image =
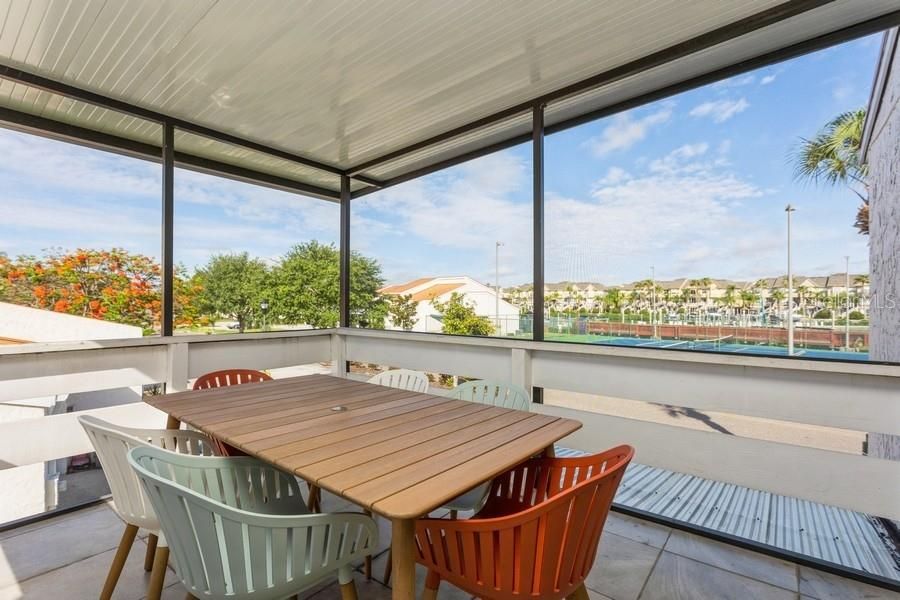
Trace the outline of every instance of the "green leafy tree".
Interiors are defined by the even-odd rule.
[[[417,322],[417,314],[418,302],[414,302],[412,294],[403,295],[399,294],[397,295],[389,296],[387,310],[393,325],[407,331],[411,330]]]
[[[466,303],[462,295],[454,292],[448,300],[442,303],[433,299],[432,304],[442,316],[442,333],[457,335],[471,335],[482,336],[493,335],[495,328],[491,321],[486,317],[477,315],[472,305]]]
[[[282,321],[290,323],[304,323],[317,328],[337,327],[339,320],[339,305],[340,287],[339,250],[333,245],[311,241],[293,247],[283,258],[273,273],[274,289],[273,297],[274,311]],[[354,252],[351,256],[350,290],[351,324],[383,329],[387,310],[385,300],[377,293],[384,283],[380,266],[376,261]]]
[[[866,184],[867,169],[861,158],[861,144],[866,114],[865,109],[858,109],[840,114],[829,122],[812,139],[802,139],[792,158],[795,166],[795,175],[796,179],[831,185],[846,185],[861,201],[854,226],[863,234],[869,234],[868,194]]]
[[[263,260],[252,258],[245,252],[236,254],[221,254],[212,256],[206,265],[197,272],[196,282],[202,289],[200,295],[201,311],[209,314],[235,319],[242,333],[258,319],[261,313],[259,304],[268,294],[269,272]]]

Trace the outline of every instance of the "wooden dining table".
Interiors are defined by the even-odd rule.
[[[415,599],[415,521],[458,496],[545,449],[582,426],[580,421],[468,402],[425,393],[406,391],[329,375],[310,375],[228,387],[188,391],[146,398],[146,402],[169,415],[169,427],[179,427],[182,422],[330,492],[392,521],[393,599]]]

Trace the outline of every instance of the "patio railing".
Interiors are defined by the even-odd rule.
[[[510,380],[528,389],[534,386],[805,424],[871,432],[900,434],[900,366],[709,354],[643,349],[353,329],[336,329],[221,336],[196,336],[28,345],[0,348],[0,401],[163,383],[168,391],[186,389],[189,380],[207,371],[236,366],[268,369],[331,361],[335,371],[342,373],[347,360],[470,377]],[[565,441],[568,446],[593,452],[625,441],[637,447],[636,460],[643,464],[900,520],[900,462],[834,451],[692,429],[547,405],[535,405],[533,410],[578,418],[585,427]],[[88,452],[92,449],[74,417],[79,412],[0,423],[0,470],[49,461]],[[145,423],[155,410],[140,402],[87,411],[127,424]]]

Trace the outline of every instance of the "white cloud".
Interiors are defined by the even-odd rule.
[[[652,127],[663,124],[672,117],[672,109],[669,105],[639,119],[633,119],[630,112],[623,113],[613,117],[612,121],[601,133],[599,137],[593,137],[587,141],[587,145],[595,156],[603,157],[614,151],[627,149],[645,138]]]
[[[131,159],[96,150],[76,148],[69,144],[11,131],[3,131],[0,135],[0,156],[4,157],[0,167],[0,173],[18,182],[24,182],[44,188],[52,187],[64,190],[143,197],[159,201],[161,193],[161,169],[159,165],[138,159]]]
[[[751,105],[744,97],[736,100],[729,100],[725,99],[705,102],[693,108],[689,114],[695,117],[710,117],[717,123],[721,123],[726,121],[747,109]]]
[[[577,199],[550,195],[547,206],[548,280],[596,280],[611,283],[633,280],[637,266],[657,264],[659,277],[700,275],[745,269],[755,263],[756,257],[742,252],[732,240],[738,235],[760,240],[766,233],[740,217],[737,212],[743,201],[763,197],[763,192],[753,184],[723,169],[711,152],[707,142],[679,146],[666,155],[650,161],[645,170],[614,182],[607,176],[600,179],[588,198]]]
[[[9,254],[36,253],[51,247],[120,247],[158,257],[161,241],[161,170],[159,165],[10,131],[0,131],[0,152],[5,157],[0,166],[0,185],[14,192],[0,197],[0,210],[6,215],[3,222],[12,232],[1,249]],[[312,239],[336,243],[339,233],[339,208],[338,204],[179,169],[175,181],[176,213],[175,218],[176,260],[189,266],[204,263],[210,254],[245,250],[261,256],[277,256],[295,244]]]
[[[777,76],[774,74],[770,74],[762,77],[760,81],[760,85],[767,85],[772,83],[776,80]]]
[[[513,193],[530,183],[529,164],[511,153],[503,152],[472,161],[455,169],[389,188],[354,201],[353,229],[352,236],[354,247],[382,259],[389,280],[435,275],[465,274],[482,279],[493,278],[495,241],[503,241],[503,270],[515,281],[530,280],[532,216],[531,202],[515,201]],[[413,252],[398,252],[402,258],[383,260],[387,245],[394,249],[414,248]],[[484,264],[483,272],[458,272],[463,264]],[[427,251],[428,263],[423,265],[422,255]],[[377,229],[364,224],[382,224]]]
[[[621,168],[616,166],[613,166],[608,170],[606,175],[600,180],[601,183],[610,185],[618,184],[631,178],[628,172]]]
[[[661,277],[666,267],[683,276],[695,273],[700,276],[754,267],[758,259],[751,253],[739,251],[735,239],[759,240],[770,234],[737,214],[744,201],[760,198],[765,193],[755,185],[728,171],[719,161],[722,147],[702,142],[684,144],[630,172],[615,165],[598,178],[587,198],[561,197],[548,188],[546,223],[548,281],[589,279],[612,283],[634,279],[637,265],[658,264]],[[436,274],[467,274],[486,281],[493,278],[494,241],[505,242],[501,255],[502,281],[519,283],[531,280],[531,204],[512,192],[530,184],[529,166],[510,153],[500,153],[469,164],[466,169],[435,175],[367,196],[354,202],[354,246],[381,260],[390,281]],[[376,232],[358,224],[360,218],[372,223],[389,223]]]

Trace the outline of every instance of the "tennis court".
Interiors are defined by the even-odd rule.
[[[742,344],[731,341],[731,336],[720,338],[696,340],[655,339],[603,336],[592,336],[591,343],[637,347],[644,347],[668,349],[679,349],[709,351],[736,354],[748,354],[774,356],[788,356],[787,348],[782,346]],[[818,349],[810,349],[795,347],[793,356],[805,358],[844,360],[868,362],[868,353]]]

